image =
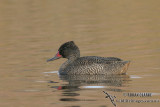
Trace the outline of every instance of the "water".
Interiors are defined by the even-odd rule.
[[[100,0],[92,0],[88,1],[84,0],[76,1],[78,0],[52,0],[42,1],[24,0],[20,1],[2,0],[0,4],[0,54],[1,58],[0,65],[0,107],[57,107],[114,107],[114,106],[108,97],[107,99],[104,91],[113,96],[117,107],[139,107],[143,106],[148,107],[159,107],[160,102],[124,102],[123,99],[138,101],[142,100],[144,101],[149,100],[160,99],[160,85],[159,87],[160,77],[160,32],[159,30],[160,26],[159,1],[141,0],[128,1]],[[72,40],[79,46],[81,52],[81,56],[113,56],[132,61],[129,68],[127,76],[100,76],[66,77],[59,76],[57,71],[65,59],[56,60],[47,64],[46,59],[51,58],[57,51],[60,45],[65,42]],[[151,96],[146,96],[142,97],[138,96],[128,96],[128,93],[151,93]]]

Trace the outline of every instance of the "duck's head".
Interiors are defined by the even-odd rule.
[[[51,61],[61,58],[65,58],[69,59],[74,58],[72,59],[79,57],[80,57],[80,53],[79,49],[75,44],[73,41],[68,41],[70,42],[67,42],[61,45],[59,49],[58,50],[57,54],[52,58],[47,60],[48,61],[46,62]]]

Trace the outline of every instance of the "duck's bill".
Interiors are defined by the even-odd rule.
[[[56,55],[52,58],[47,60],[47,62],[52,61],[58,59],[62,57],[63,56],[59,54],[59,50]]]
[[[56,56],[52,58],[47,60],[47,62],[55,60],[60,58],[62,57],[56,57]]]

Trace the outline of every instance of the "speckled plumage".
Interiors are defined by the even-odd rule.
[[[68,60],[62,64],[59,70],[59,73],[62,75],[66,74],[71,75],[78,75],[83,74],[87,75],[104,74],[125,74],[127,71],[130,61],[124,61],[119,58],[113,57],[104,57],[92,56],[80,57],[80,52],[78,48],[74,43],[73,41],[69,42],[68,42],[60,46],[58,53],[54,58],[50,59],[49,60],[49,61],[53,60],[58,59],[57,55],[61,56],[59,57],[67,58]]]
[[[122,61],[121,59],[113,57],[109,57],[105,58],[105,57],[88,56],[86,57],[80,57],[72,61],[68,60],[64,63],[62,65],[59,70],[60,74],[90,74],[88,75],[97,74],[125,74],[127,70],[128,69],[124,69],[126,65],[128,68],[129,62],[130,61]]]

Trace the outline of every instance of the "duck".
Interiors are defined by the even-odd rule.
[[[61,58],[65,58],[68,60],[64,62],[59,69],[59,74],[62,75],[99,75],[116,74],[126,74],[128,67],[130,63],[130,61],[123,61],[122,59],[115,57],[109,57],[91,56],[86,56],[80,57],[80,51],[78,47],[74,42],[75,41],[69,41],[61,45],[57,52],[57,54],[53,57],[47,60],[47,62],[53,61]]]

